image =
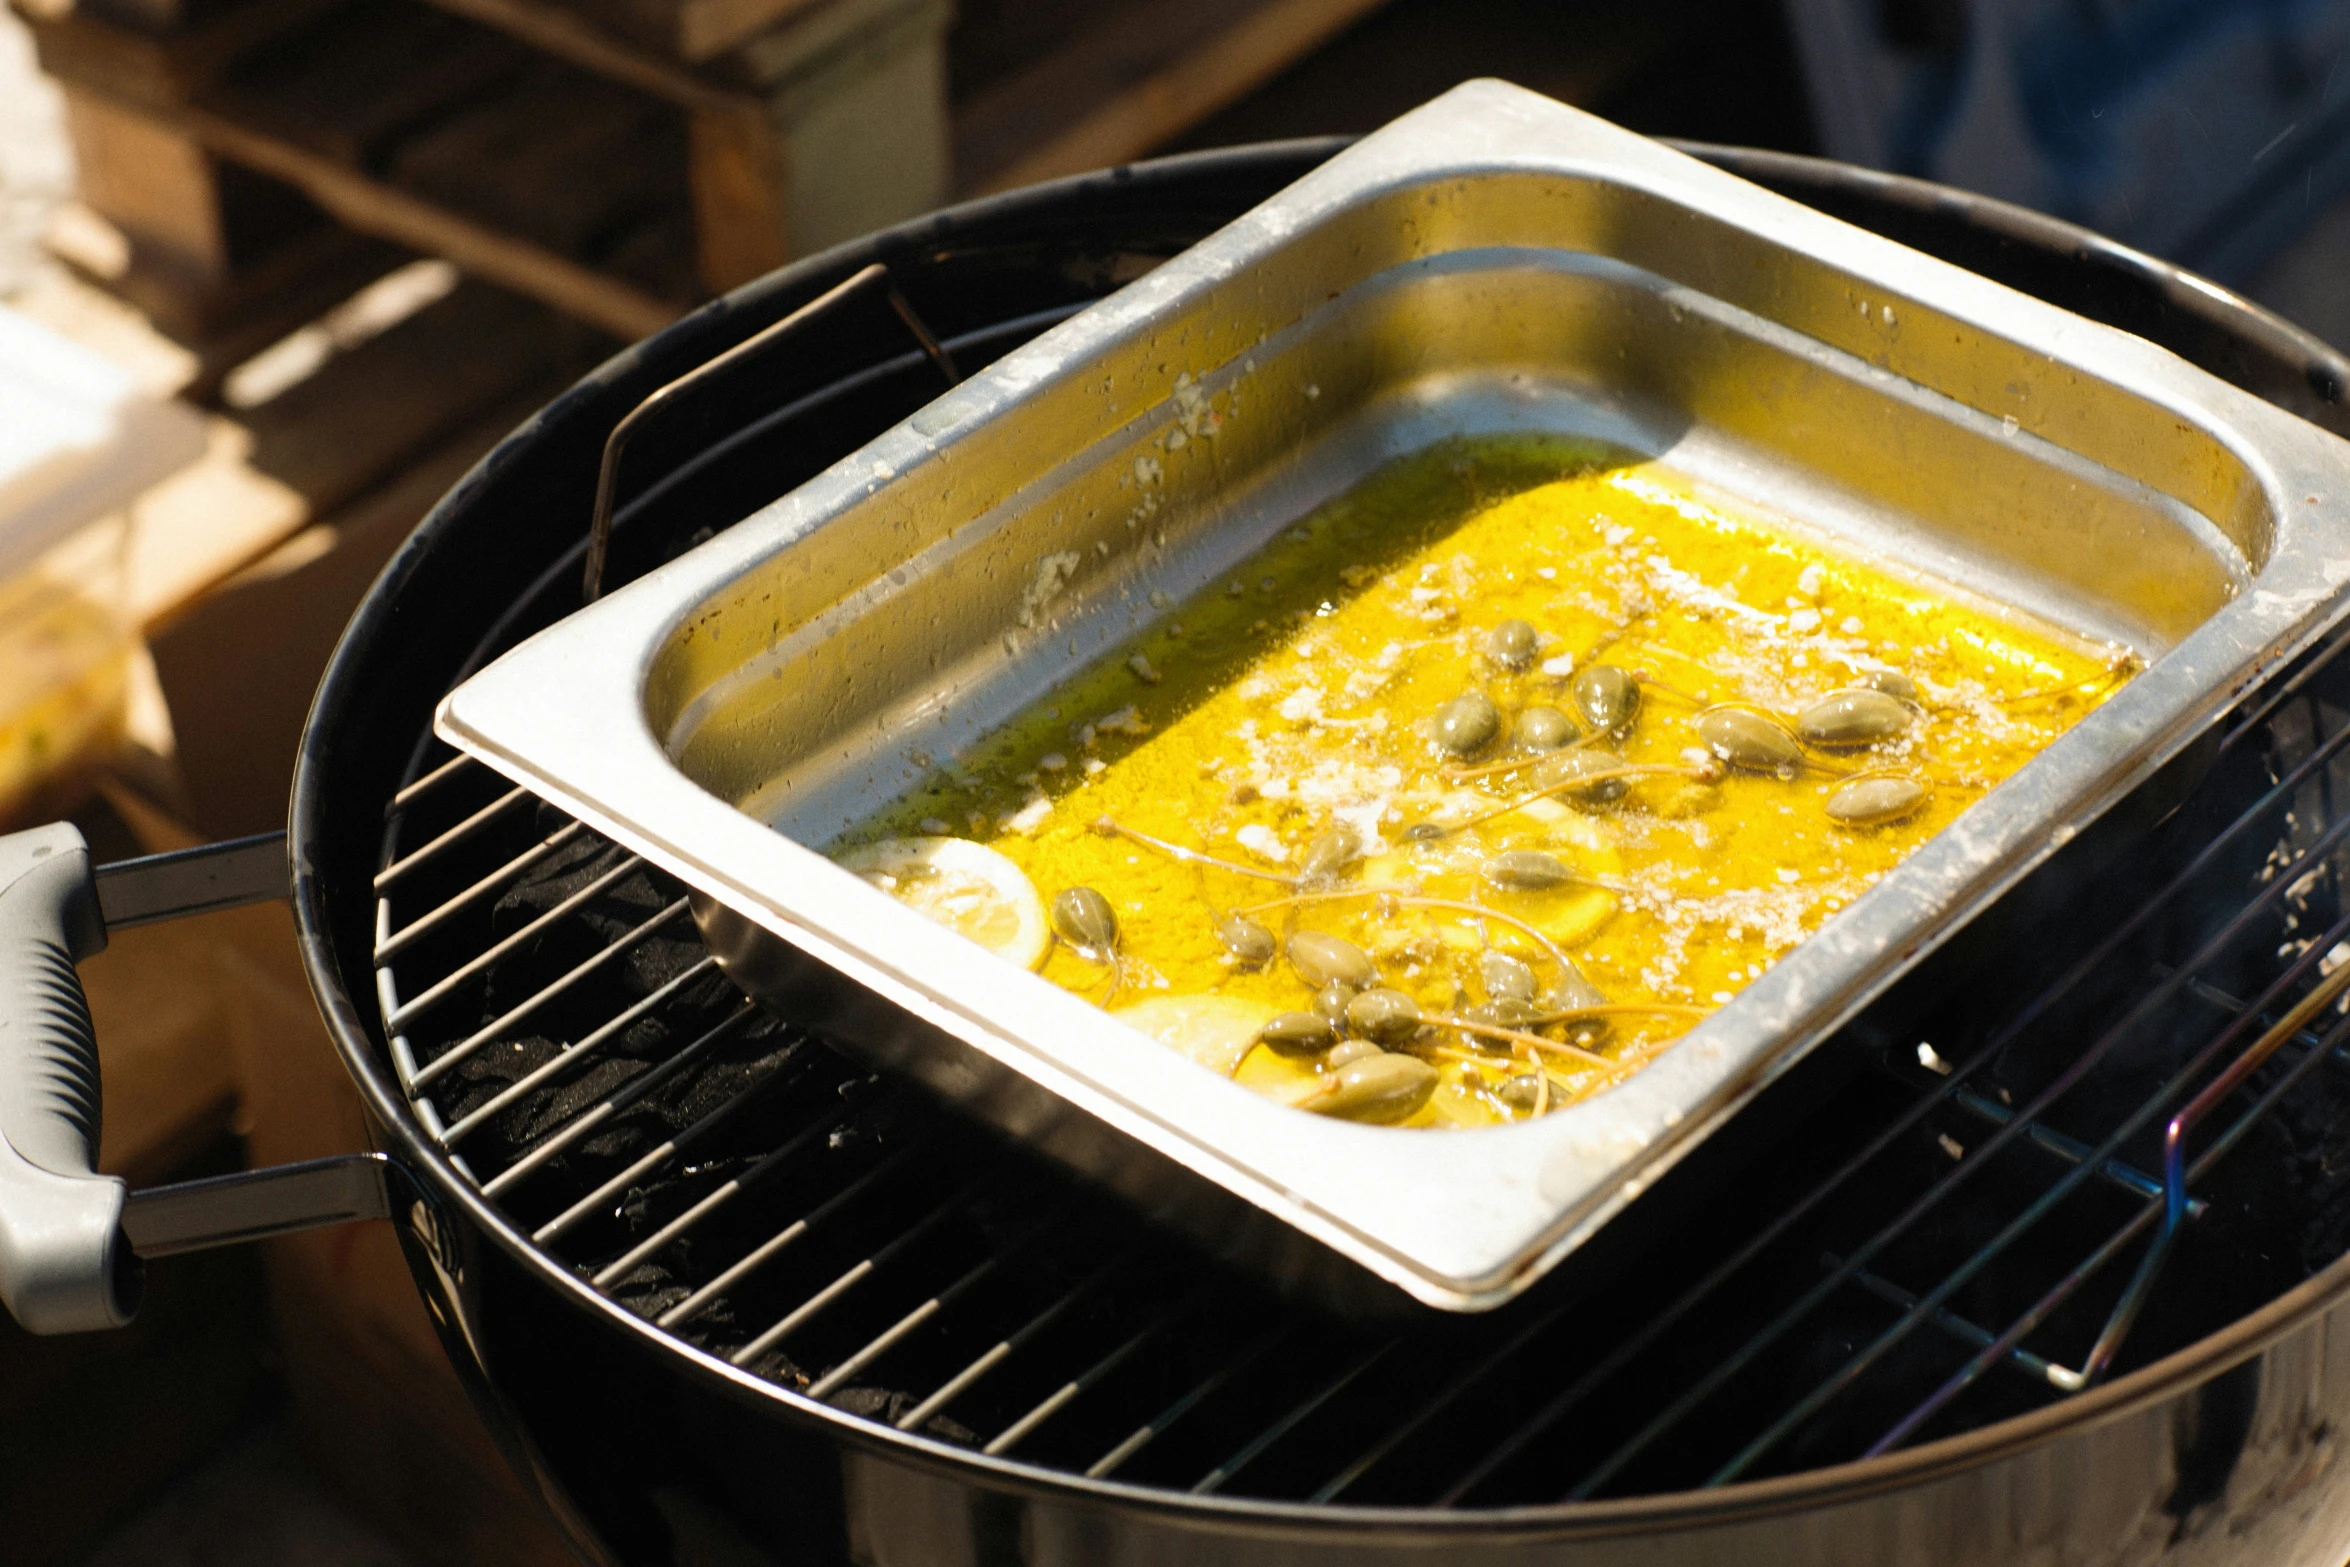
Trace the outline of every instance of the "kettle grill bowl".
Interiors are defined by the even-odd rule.
[[[432,705],[477,662],[567,610],[603,435],[641,397],[878,257],[943,338],[1052,314],[1089,299],[1275,190],[1334,149],[1322,142],[1175,159],[961,207],[785,269],[617,357],[511,437],[452,492],[387,568],[337,649],[303,740],[291,816],[296,908],[313,986],[381,1142],[420,1176],[401,1239],[451,1356],[513,1460],[594,1560],[689,1561],[749,1542],[779,1561],[1360,1561],[1367,1553],[1558,1562],[1817,1560],[2003,1562],[2033,1548],[2090,1558],[2336,1563],[2350,1531],[2350,1488],[2331,1478],[2333,1433],[2350,1415],[2346,1263],[2339,1263],[2187,1348],[2064,1402],[1892,1454],[1707,1490],[1506,1509],[1367,1508],[1178,1494],[996,1459],[854,1416],[727,1364],[601,1296],[459,1170],[403,1094],[375,1005],[373,894],[393,790],[425,769]],[[2068,246],[2102,287],[2072,308],[2145,322],[2189,353],[2222,342],[2240,376],[2338,426],[2341,360],[2253,310],[2182,287],[2163,267],[2004,208],[1800,161],[1738,155],[1745,173],[1911,224],[2010,243],[2036,267]],[[690,472],[637,514],[740,516],[728,484],[776,492],[898,415],[879,391],[846,397],[793,433],[810,451],[770,456],[758,474]],[[871,359],[848,324],[750,395],[769,410]],[[741,396],[701,428],[647,442],[648,472],[671,468],[739,423]],[[628,576],[685,540],[623,521],[612,569]]]

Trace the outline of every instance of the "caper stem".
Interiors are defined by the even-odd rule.
[[[1416,892],[1418,883],[1389,883],[1297,893],[1241,908],[1237,912],[1245,916],[1253,916],[1279,908],[1305,903],[1385,896],[1408,897]]]
[[[1299,877],[1247,866],[1165,841],[1118,823],[1106,815],[1095,819],[1091,826],[1096,833],[1121,837],[1185,863],[1220,869],[1233,874],[1274,882],[1294,888],[1300,884]]]
[[[1712,1009],[1698,1006],[1666,1003],[1603,1003],[1581,1008],[1564,1009],[1527,1018],[1530,1024],[1545,1025],[1601,1016],[1624,1015],[1670,1015],[1703,1018],[1711,1015]]]
[[[2134,669],[2135,659],[2113,660],[2095,674],[2076,681],[1995,699],[1996,705],[2007,706],[2048,699],[2096,688],[2116,682]]]
[[[1989,781],[1977,778],[1951,778],[1919,769],[1888,765],[1861,768],[1841,773],[1820,769],[1840,783],[1882,777],[1896,777],[1914,780],[1934,788],[1953,789],[1987,789],[1992,787]]]
[[[1520,1046],[1562,1054],[1587,1064],[1603,1068],[1613,1068],[1618,1064],[1604,1056],[1567,1043],[1547,1039],[1525,1031],[1441,1014],[1428,1014],[1426,1021],[1439,1026],[1507,1041]]]
[[[1444,909],[1497,920],[1517,930],[1538,944],[1563,973],[1573,973],[1572,965],[1562,950],[1546,935],[1528,922],[1478,903],[1440,898],[1410,897],[1396,900],[1399,904],[1409,907]]]
[[[1660,679],[1644,670],[1634,669],[1629,672],[1637,683],[1645,690],[1653,690],[1693,706],[1703,708],[1709,704],[1711,699],[1695,695]]]
[[[1706,775],[1693,768],[1669,764],[1629,764],[1624,767],[1598,770],[1580,775],[1468,819],[1444,831],[1448,835],[1466,830],[1556,794],[1570,792],[1615,779],[1661,776],[1678,776],[1704,782]]]
[[[1528,769],[1540,762],[1546,753],[1531,753],[1471,767],[1447,766],[1438,770],[1438,777],[1447,782],[1459,782]]]
[[[1607,737],[1599,734],[1586,734],[1550,752],[1529,753],[1470,767],[1449,765],[1438,770],[1437,777],[1446,782],[1460,782],[1529,769],[1538,765],[1547,757],[1557,756],[1561,751],[1587,750],[1593,743]]]
[[[1625,637],[1625,644],[1627,648],[1642,655],[1675,661],[1712,679],[1721,678],[1716,670],[1694,655],[1664,643],[1653,642],[1640,638]]]
[[[1411,888],[1416,884],[1389,884],[1297,894],[1244,909],[1240,912],[1252,915],[1290,904],[1369,897],[1386,898],[1401,907],[1446,909],[1494,919],[1512,926],[1540,945],[1560,970],[1570,970],[1571,964],[1561,949],[1537,928],[1522,920],[1482,904],[1413,895]]]

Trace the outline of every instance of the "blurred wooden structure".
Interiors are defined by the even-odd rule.
[[[413,254],[435,255],[623,340],[650,333],[695,303],[787,261],[948,199],[1135,158],[1240,97],[1382,2],[1364,0],[970,0],[952,43],[980,60],[979,69],[950,69],[951,0],[10,0],[32,25],[42,66],[64,86],[86,208],[123,237],[112,259],[67,255],[215,364],[232,363]]]
[[[494,442],[612,347],[794,257],[949,199],[1138,157],[1259,85],[1380,0],[963,0],[963,32],[950,33],[952,0],[8,0],[31,24],[42,67],[63,86],[83,208],[58,246],[84,283],[97,283],[194,353],[184,390],[217,409],[208,456],[133,505],[132,596],[176,743],[161,777],[138,776],[81,815],[103,859],[281,824],[299,726],[334,639],[373,576],[426,510]],[[287,1392],[310,1460],[376,1525],[435,1563],[567,1560],[545,1519],[521,1500],[439,1352],[388,1232],[378,1225],[273,1242],[266,1273],[237,1251],[158,1264],[151,1307],[130,1334],[38,1343],[0,1322],[0,1513],[43,1521],[12,1542],[33,1563],[69,1560],[128,1505]],[[237,1152],[264,1163],[360,1145],[364,1128],[301,977],[285,908],[276,905],[129,932],[84,971],[98,1018],[107,1105],[104,1165],[143,1183],[212,1170]],[[454,261],[464,279],[250,403],[225,397],[235,370],[341,311],[425,255]],[[61,279],[76,296],[43,317],[70,334],[121,308]]]

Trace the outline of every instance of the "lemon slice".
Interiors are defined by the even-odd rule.
[[[955,837],[916,837],[883,840],[846,851],[835,862],[933,921],[1023,967],[1036,969],[1050,951],[1052,939],[1043,902],[1026,874],[1008,857],[979,843]]]
[[[1272,1006],[1235,997],[1206,994],[1153,997],[1115,1011],[1112,1015],[1168,1048],[1227,1077],[1250,1051],[1261,1028],[1276,1013]]]

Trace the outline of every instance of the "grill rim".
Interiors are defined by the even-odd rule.
[[[335,785],[341,742],[389,642],[407,634],[401,595],[456,529],[481,530],[474,499],[557,437],[597,436],[655,385],[749,334],[870,261],[896,259],[991,223],[1214,175],[1293,178],[1351,140],[1337,136],[1191,154],[1060,180],[956,206],[799,261],[702,308],[663,333],[622,350],[517,428],[458,481],[384,567],[338,643],[306,719],[288,815],[293,904],[305,970],[344,1067],[360,1094],[378,1147],[409,1164],[429,1214],[402,1236],[420,1286],[448,1309],[433,1313],[454,1361],[506,1424],[500,1439],[528,1438],[466,1326],[474,1270],[456,1259],[485,1240],[570,1309],[627,1332],[721,1396],[816,1427],[841,1445],[1012,1494],[1141,1514],[1177,1524],[1239,1526],[1326,1543],[1606,1538],[1823,1508],[1985,1466],[2144,1410],[2252,1358],[2350,1295],[2350,1255],[2215,1333],[2135,1372],[2038,1410],[1882,1456],[1710,1489],[1505,1508],[1384,1507],[1195,1495],[1110,1479],[1098,1480],[882,1427],[732,1366],[607,1299],[538,1245],[453,1167],[398,1088],[377,1023],[355,998],[373,992],[371,953],[357,950],[346,966],[336,905],[343,891],[324,867],[336,832],[374,842],[372,809],[344,824],[357,802]],[[2057,240],[2158,286],[2172,304],[2238,329],[2314,369],[2350,365],[2310,334],[2193,275],[2054,218],[1933,185],[1790,155],[1691,146],[1745,176],[1823,190],[1897,192],[1904,207],[1963,211],[1995,232],[2043,245]],[[426,728],[410,748],[411,767],[435,742]],[[548,1483],[544,1464],[522,1465]]]

